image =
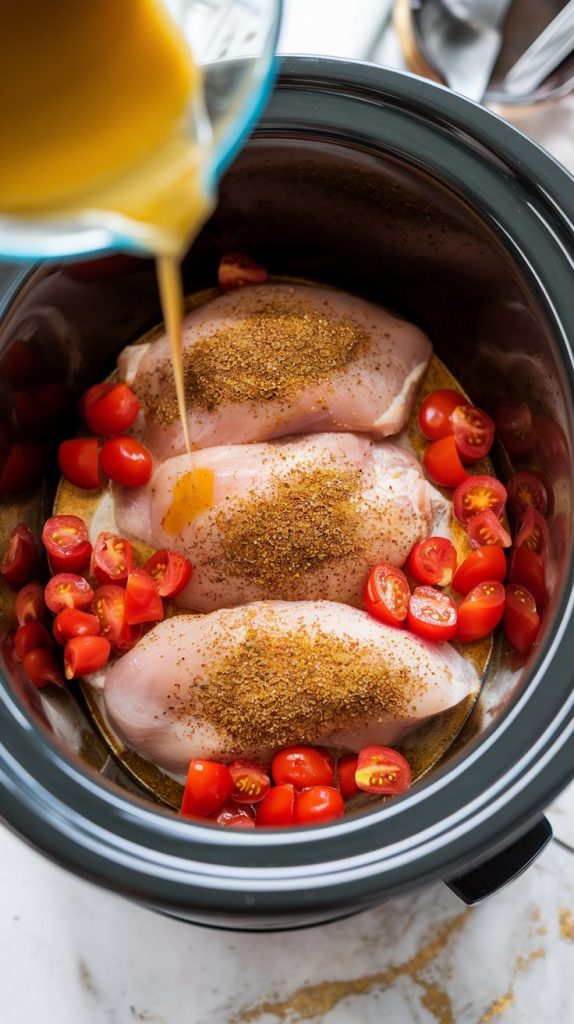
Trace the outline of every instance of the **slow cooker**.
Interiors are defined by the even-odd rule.
[[[149,907],[182,919],[221,927],[260,929],[295,927],[333,919],[374,905],[400,892],[441,877],[468,903],[483,898],[526,868],[552,834],[541,811],[574,775],[574,641],[572,631],[572,485],[574,290],[574,181],[549,155],[493,114],[440,87],[401,73],[362,64],[312,58],[286,58],[274,93],[254,134],[221,183],[218,207],[183,263],[188,292],[213,284],[221,251],[246,250],[275,273],[331,283],[398,310],[429,333],[437,352],[477,403],[488,409],[505,396],[525,398],[537,415],[539,458],[554,495],[549,558],[550,599],[540,640],[526,663],[513,660],[502,646],[494,653],[479,702],[447,757],[406,796],[319,827],[291,830],[237,831],[183,821],[145,796],[99,748],[92,721],[74,696],[63,692],[48,713],[40,693],[25,688],[6,662],[0,684],[0,811],[7,825],[60,865]],[[40,519],[47,514],[56,478],[55,446],[73,421],[67,417],[79,392],[111,371],[118,350],[161,320],[152,262],[115,256],[84,262],[3,268],[0,337],[0,438],[3,460],[22,430],[15,408],[20,394],[51,382],[62,388],[58,414],[27,423],[26,443],[35,443],[42,480],[23,496],[3,495],[4,524],[28,502]]]

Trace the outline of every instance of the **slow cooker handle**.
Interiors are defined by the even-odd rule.
[[[473,866],[463,874],[450,879],[446,883],[451,890],[467,904],[473,905],[488,897],[522,874],[539,855],[552,838],[552,829],[546,816],[542,816],[531,829],[492,857]]]

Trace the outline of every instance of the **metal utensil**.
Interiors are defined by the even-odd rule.
[[[559,65],[574,49],[574,0],[570,1],[512,67],[505,77],[501,86],[504,92],[510,95],[526,95],[532,93]]]

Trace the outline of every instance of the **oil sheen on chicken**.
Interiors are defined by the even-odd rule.
[[[196,448],[265,440],[290,434],[333,430],[367,432],[377,440],[399,432],[407,421],[417,387],[431,357],[431,344],[424,333],[397,315],[354,296],[328,288],[301,285],[267,284],[222,295],[188,314],[184,321],[183,366],[191,445]],[[164,335],[151,344],[127,348],[119,361],[120,372],[139,396],[145,413],[145,443],[161,460],[185,451],[183,430],[177,412],[168,337]]]
[[[179,615],[155,625],[136,646],[109,668],[103,693],[109,720],[128,746],[170,772],[185,773],[191,758],[229,759],[268,755],[276,749],[294,743],[324,744],[356,751],[369,744],[394,744],[410,728],[456,705],[479,687],[475,669],[448,644],[436,645],[378,622],[364,612],[337,603],[325,602],[262,602],[203,615]]]
[[[181,607],[206,612],[266,598],[297,600],[325,599],[358,605],[370,567],[383,561],[401,567],[415,543],[429,535],[437,521],[447,516],[446,500],[424,479],[417,460],[406,450],[388,442],[374,443],[364,435],[327,433],[256,444],[217,447],[168,459],[157,467],[149,484],[140,490],[120,489],[115,490],[116,520],[121,533],[139,539],[156,548],[175,548],[189,558],[193,566],[192,580],[177,600]]]

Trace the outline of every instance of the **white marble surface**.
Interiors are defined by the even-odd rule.
[[[137,1021],[152,1024],[269,1024],[312,1020],[333,1024],[392,1021],[396,1024],[484,1024],[499,1019],[506,1024],[570,1024],[574,1016],[574,852],[554,840],[529,871],[495,898],[470,911],[443,885],[437,884],[346,921],[298,933],[263,935],[238,935],[213,932],[161,918],[72,877],[39,856],[6,831],[0,829],[0,1023],[9,1024],[130,1024]],[[378,0],[289,0],[281,48],[285,51],[316,51],[362,57],[386,4]],[[567,166],[574,167],[574,103],[569,100],[556,109],[525,119],[520,126],[548,146]],[[572,785],[549,811],[558,839],[574,847],[574,789]],[[378,43],[378,59],[399,64],[401,59],[391,35]]]

